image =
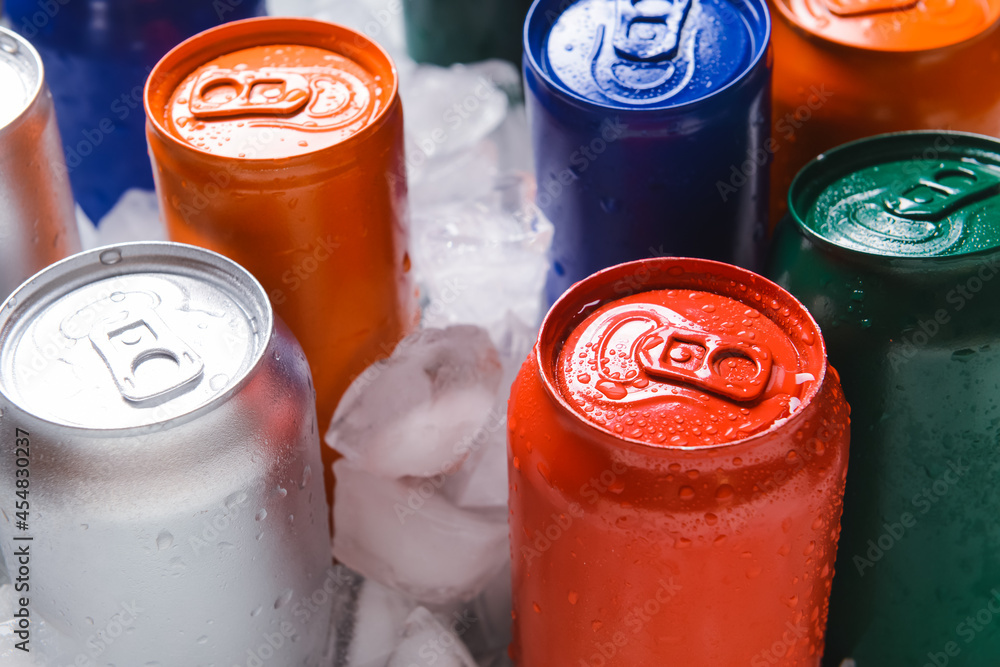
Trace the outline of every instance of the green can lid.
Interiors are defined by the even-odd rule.
[[[893,257],[921,257],[958,256],[1000,247],[1000,141],[994,138],[950,131],[922,131],[882,135],[842,145],[817,157],[798,174],[789,191],[789,213],[808,234],[840,247],[866,254]]]

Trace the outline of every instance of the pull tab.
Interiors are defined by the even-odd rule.
[[[616,0],[616,16],[617,22],[614,40],[614,47],[617,54],[624,59],[645,62],[654,62],[676,57],[680,40],[680,33],[692,3],[691,0]]]
[[[128,313],[124,324],[106,319],[95,325],[90,334],[91,343],[106,363],[122,396],[129,401],[139,403],[156,398],[172,397],[188,391],[203,372],[204,363],[192,348],[171,332],[163,320],[152,309]]]
[[[825,4],[833,14],[841,17],[848,18],[886,12],[897,12],[909,10],[917,6],[919,0],[825,0]]]
[[[652,377],[690,384],[702,389],[740,402],[757,400],[764,393],[772,369],[772,356],[765,347],[730,336],[723,336],[669,326],[650,332],[638,346],[638,362],[645,372]]]
[[[287,115],[297,112],[307,104],[311,96],[309,81],[301,74],[277,68],[250,70],[238,70],[214,68],[202,71],[196,79],[189,104],[192,115],[197,118],[206,119],[228,117],[251,114],[276,114]]]
[[[929,169],[912,184],[903,191],[902,195],[887,195],[884,201],[885,208],[892,214],[912,220],[941,221],[957,210],[1000,190],[1000,176],[980,166],[968,163],[962,163],[954,166]]]

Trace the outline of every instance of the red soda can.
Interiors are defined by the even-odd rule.
[[[403,118],[395,66],[383,49],[361,34],[333,24],[306,19],[266,18],[233,22],[199,34],[170,51],[151,72],[145,92],[147,131],[157,190],[171,240],[207,247],[246,266],[267,290],[273,306],[299,340],[313,369],[320,429],[325,432],[340,397],[355,376],[391,350],[417,324],[417,307],[406,255],[408,216],[403,146]],[[334,455],[324,447],[327,466]]]
[[[710,667],[767,664],[816,667],[821,659],[847,464],[849,411],[816,322],[804,307],[782,288],[746,270],[708,260],[660,258],[617,265],[579,282],[558,301],[546,317],[535,348],[513,385],[509,412],[510,510],[514,606],[513,658],[519,667],[564,667],[665,664]]]

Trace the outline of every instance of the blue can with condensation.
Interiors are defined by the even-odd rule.
[[[146,143],[143,92],[146,77],[164,54],[185,39],[221,23],[265,14],[264,0],[7,0],[3,4],[12,26],[40,52],[53,99],[75,200],[95,225],[117,202],[123,193],[130,188],[155,189]]]
[[[769,43],[771,23],[765,0],[536,0],[526,20],[524,61],[526,93],[538,179],[537,205],[556,227],[545,294],[551,303],[575,282],[603,268],[631,260],[664,255],[708,258],[757,269],[762,261],[767,232],[769,167],[774,148],[770,135],[771,59]]]

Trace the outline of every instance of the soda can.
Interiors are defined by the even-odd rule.
[[[190,36],[226,21],[264,14],[264,0],[126,0],[8,0],[5,7],[12,27],[39,49],[53,94],[73,192],[84,213],[96,225],[131,187],[153,191],[153,181],[144,134],[143,87],[150,70],[168,50]]]
[[[820,153],[844,143],[884,133],[929,129],[953,130],[1000,136],[1000,68],[983,65],[1000,61],[1000,0],[968,0],[916,2],[909,0],[772,0],[774,54],[774,148],[772,175],[772,225],[777,223],[787,210],[788,189],[797,172]]]
[[[21,575],[32,621],[44,620],[58,635],[61,654],[44,656],[47,664],[84,664],[76,655],[105,664],[247,665],[251,656],[269,652],[283,665],[318,665],[330,627],[330,595],[319,602],[331,564],[319,440],[308,365],[295,339],[272,311],[265,292],[248,272],[224,257],[202,249],[171,243],[140,243],[106,247],[75,255],[47,268],[17,289],[0,310],[0,450],[4,474],[0,476],[0,546],[14,582]]]
[[[386,52],[362,34],[329,23],[307,19],[265,18],[234,22],[203,33],[173,49],[153,70],[145,94],[150,150],[155,169],[157,191],[171,240],[208,247],[246,266],[265,286],[275,308],[300,341],[311,364],[317,392],[319,424],[325,432],[341,394],[368,365],[390,353],[395,344],[417,325],[417,309],[407,250],[408,208],[403,142],[403,118],[395,67]],[[334,453],[324,450],[329,465]]]
[[[466,63],[498,58],[521,64],[524,20],[533,0],[482,0],[473,3],[466,0],[403,0],[407,48],[411,57],[418,62],[447,66],[456,63]]]
[[[831,361],[839,368],[853,409],[853,442],[840,547],[831,603],[828,665],[853,656],[859,665],[993,665],[1000,659],[1000,626],[976,621],[984,608],[1000,614],[1000,430],[996,416],[1000,370],[1000,278],[1000,140],[962,133],[912,132],[873,137],[831,150],[805,168],[791,186],[789,215],[779,228],[768,273],[811,308],[826,336]]]
[[[817,667],[821,657],[848,455],[848,411],[836,373],[828,366],[821,332],[805,308],[777,285],[743,269],[707,260],[659,258],[613,266],[578,283],[554,305],[544,320],[536,346],[513,384],[509,407],[510,503],[514,609],[513,656],[517,665],[682,665],[702,667],[768,664]]]
[[[769,16],[763,0],[633,3],[610,0],[538,0],[530,10],[525,29],[525,82],[538,182],[537,205],[556,226],[546,291],[550,304],[573,283],[607,266],[651,256],[687,255],[727,261],[753,268],[761,261],[767,225],[770,95]]]
[[[51,96],[45,82],[45,72],[38,54],[30,44],[5,28],[0,27],[0,298],[5,298],[26,279],[49,264],[81,250],[72,198]]]

